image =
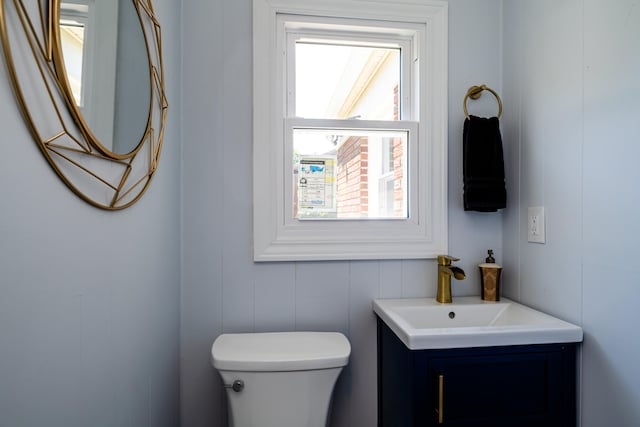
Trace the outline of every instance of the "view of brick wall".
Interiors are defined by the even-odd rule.
[[[339,147],[337,155],[337,212],[339,218],[358,218],[365,217],[368,209],[368,141],[366,137],[351,137]]]

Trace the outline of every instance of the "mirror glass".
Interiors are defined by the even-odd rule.
[[[60,38],[68,87],[72,92],[76,109],[99,144],[115,155],[125,155],[135,150],[144,136],[149,118],[151,95],[151,73],[144,34],[134,0],[65,0],[60,3]]]

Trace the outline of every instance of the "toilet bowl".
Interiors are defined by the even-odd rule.
[[[229,405],[229,427],[326,427],[328,413],[334,386],[341,371],[348,362],[351,346],[343,334],[332,332],[284,332],[273,333],[222,334],[216,339],[212,347],[212,364],[219,371],[226,389]]]

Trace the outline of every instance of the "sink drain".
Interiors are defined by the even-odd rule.
[[[450,319],[454,319],[456,315],[455,312],[449,312],[448,316],[449,316]]]

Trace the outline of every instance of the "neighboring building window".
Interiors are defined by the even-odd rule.
[[[446,3],[430,1],[421,4],[398,2],[388,3],[348,0],[331,6],[320,0],[254,0],[254,258],[259,261],[309,259],[414,258],[432,257],[446,250]]]

